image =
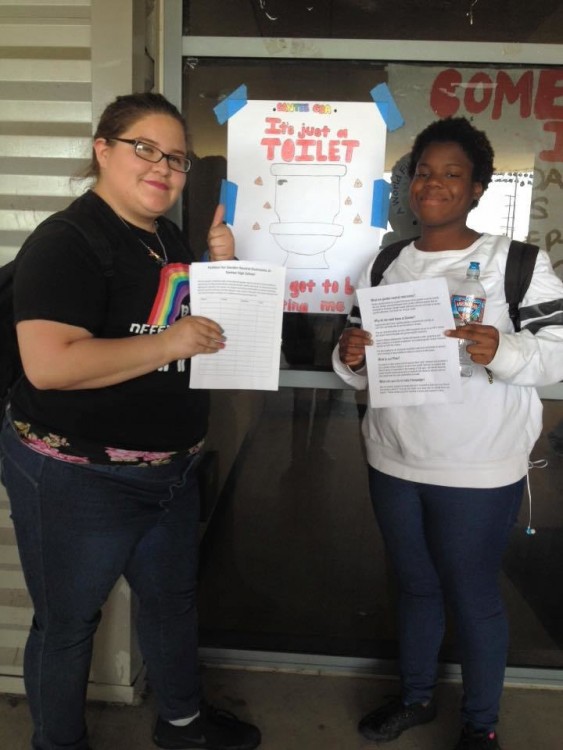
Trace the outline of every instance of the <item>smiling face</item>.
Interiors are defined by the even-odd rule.
[[[93,143],[98,162],[100,175],[94,190],[101,197],[123,218],[135,225],[150,231],[154,230],[154,221],[172,207],[182,192],[187,176],[170,168],[165,157],[156,163],[146,161],[136,155],[133,144],[99,138]],[[155,146],[167,154],[186,155],[186,144],[183,128],[175,118],[166,114],[151,114],[140,119],[119,134],[120,138],[142,141]]]
[[[411,208],[422,227],[447,228],[462,231],[466,226],[467,215],[483,193],[483,185],[479,182],[474,182],[472,178],[473,164],[461,146],[454,142],[435,142],[429,144],[420,156],[410,187],[409,200]]]

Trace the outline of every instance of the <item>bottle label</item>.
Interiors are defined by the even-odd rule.
[[[471,295],[461,295],[455,294],[451,296],[451,305],[452,311],[456,324],[461,323],[465,324],[474,323],[481,323],[483,319],[485,304],[486,300],[482,298]]]

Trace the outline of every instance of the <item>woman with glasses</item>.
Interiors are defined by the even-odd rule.
[[[189,166],[185,121],[177,109],[158,93],[120,96],[104,110],[96,131],[88,175],[93,178],[93,188],[35,230],[18,255],[14,284],[14,310],[24,375],[14,389],[0,437],[2,479],[8,491],[22,564],[34,607],[34,618],[25,652],[24,676],[34,727],[32,746],[35,750],[87,750],[89,746],[84,711],[93,637],[100,619],[100,609],[120,575],[124,575],[139,600],[138,630],[140,644],[159,711],[153,741],[161,748],[252,749],[261,743],[258,729],[202,702],[197,678],[197,625],[195,601],[199,507],[196,467],[207,429],[208,394],[189,387],[190,357],[199,354],[211,356],[226,346],[219,323],[189,314],[189,263],[193,260],[179,229],[163,216],[181,196]],[[233,235],[222,221],[224,207],[218,207],[208,237],[210,260],[233,259]]]

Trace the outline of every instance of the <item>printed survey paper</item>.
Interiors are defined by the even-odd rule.
[[[226,338],[226,348],[212,354],[199,354],[191,358],[190,388],[263,390],[277,390],[279,386],[279,373],[285,278],[285,268],[258,262],[226,261],[222,262],[194,263],[190,265],[190,295],[191,313],[212,319],[222,327]]]
[[[453,403],[462,401],[461,382],[457,339],[446,338],[444,331],[455,327],[447,284],[444,278],[434,279],[387,285],[357,290],[357,294],[363,325],[373,336],[373,345],[366,347],[366,359],[371,405],[376,407],[420,405],[430,403]]]

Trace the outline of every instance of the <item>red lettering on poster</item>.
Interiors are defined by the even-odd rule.
[[[316,286],[316,282],[310,278],[308,281],[300,280],[294,280],[289,283],[288,287],[292,298],[296,298],[300,296],[300,294],[310,293],[314,290]]]
[[[354,294],[355,292],[355,287],[351,284],[349,276],[346,276],[345,281],[345,289],[344,287],[345,294],[349,296]]]
[[[563,161],[563,121],[554,121],[544,123],[544,130],[548,132],[553,132],[555,136],[553,147],[551,150],[543,150],[539,153],[539,157],[546,162],[559,162]]]
[[[292,312],[307,313],[309,309],[308,303],[304,302],[295,302],[291,300],[284,300],[284,311],[288,312]]]
[[[547,69],[540,72],[537,91],[535,101],[534,112],[537,119],[542,120],[558,120],[563,119],[563,103],[557,105],[556,100],[563,97],[563,70],[558,70]]]
[[[435,79],[430,91],[430,105],[433,111],[441,118],[456,115],[459,109],[460,103],[456,95],[457,89],[462,84],[462,76],[460,72],[454,69],[447,69],[439,73]]]
[[[487,73],[476,73],[470,79],[466,91],[464,101],[467,111],[473,114],[479,114],[486,110],[489,105],[492,98],[493,90],[493,82]]]
[[[430,92],[430,107],[441,118],[463,114],[463,110],[470,115],[477,115],[489,111],[491,119],[497,120],[501,118],[506,107],[518,104],[520,117],[526,119],[533,114],[536,119],[546,121],[543,126],[545,132],[554,134],[553,147],[540,152],[538,157],[547,162],[563,162],[563,71],[559,69],[547,69],[539,71],[536,86],[533,70],[524,71],[515,81],[508,71],[499,70],[494,80],[487,71],[478,71],[472,74],[465,85],[461,70],[449,68],[439,72],[433,82]]]
[[[292,162],[295,155],[295,146],[294,141],[290,139],[286,139],[282,144],[281,153],[281,158],[286,162]]]
[[[278,117],[265,117],[264,137],[260,141],[261,146],[266,147],[266,160],[272,161],[281,159],[285,162],[351,162],[356,148],[360,145],[359,140],[348,138],[348,128],[338,129],[336,138],[331,138],[331,128],[327,125],[319,127],[302,123],[295,138],[289,137],[294,135],[295,130],[293,126]]]
[[[334,301],[320,300],[320,312],[327,312],[342,313],[346,312],[344,302],[340,301]]]
[[[500,119],[502,113],[503,101],[506,100],[509,104],[513,104],[520,99],[520,117],[525,118],[530,117],[532,109],[533,83],[533,71],[528,71],[523,74],[515,84],[509,75],[504,71],[499,71],[497,75],[496,87],[492,115],[492,120]]]
[[[266,117],[265,119],[267,126],[264,131],[266,134],[285,135],[294,135],[294,127],[288,123],[281,120],[281,118],[275,117]]]
[[[321,285],[323,289],[325,294],[333,293],[334,294],[338,293],[339,289],[339,281],[332,281],[328,278],[323,281]]]
[[[267,160],[271,161],[274,159],[275,149],[281,142],[279,138],[262,138],[261,143],[262,146],[266,146],[267,150],[266,155]]]

